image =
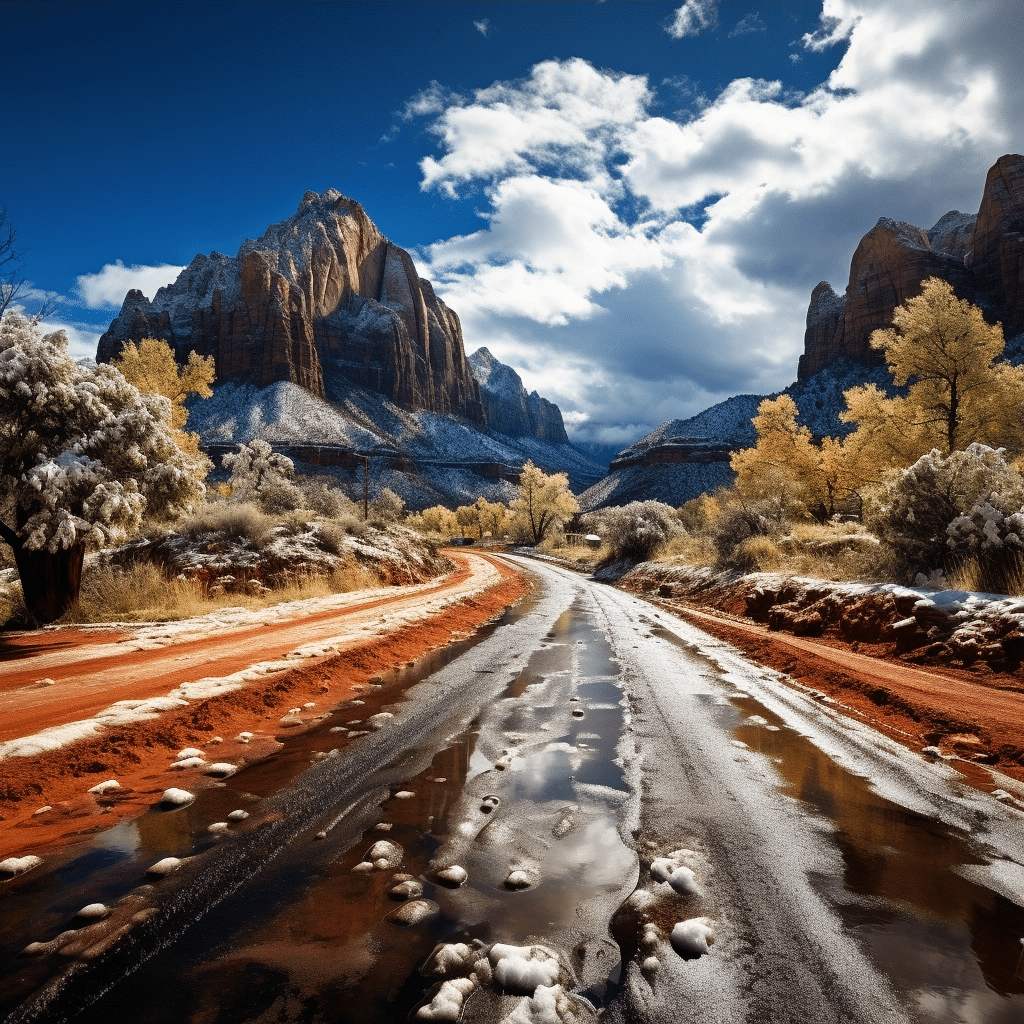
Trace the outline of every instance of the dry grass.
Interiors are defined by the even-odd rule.
[[[106,622],[147,622],[176,620],[204,615],[228,607],[263,608],[274,604],[378,587],[382,585],[377,575],[359,563],[346,561],[338,564],[329,575],[298,571],[287,577],[283,585],[272,590],[260,588],[248,592],[226,591],[219,587],[207,588],[201,581],[171,578],[158,566],[151,563],[137,563],[124,567],[97,564],[85,567],[80,600],[60,622],[67,625]],[[30,627],[19,586],[15,585],[0,593],[0,621],[14,628]]]

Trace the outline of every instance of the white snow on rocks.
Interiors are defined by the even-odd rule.
[[[388,916],[388,920],[401,925],[412,926],[419,924],[436,916],[441,912],[439,906],[431,900],[417,899],[405,903]]]
[[[386,840],[378,840],[369,850],[362,861],[355,865],[352,870],[358,872],[393,870],[399,867],[404,856],[403,848],[399,845]]]
[[[477,988],[476,979],[471,978],[457,978],[444,981],[430,1003],[420,1007],[416,1014],[417,1018],[431,1020],[457,1021],[462,1012],[465,999]]]
[[[206,774],[210,776],[223,778],[231,775],[238,771],[238,766],[225,762],[218,762],[210,765],[206,770]]]
[[[109,915],[110,910],[105,904],[97,902],[84,906],[78,911],[76,916],[80,918],[98,920],[104,918]]]
[[[679,894],[695,894],[700,891],[696,881],[697,856],[692,850],[681,849],[673,852],[664,857],[652,861],[650,872],[652,878],[659,882],[666,882]]]
[[[184,806],[191,803],[195,799],[194,794],[184,790],[176,788],[169,788],[163,792],[159,804],[170,807],[177,807]]]
[[[458,865],[451,866],[437,871],[436,875],[437,879],[447,886],[455,888],[459,887],[465,883],[468,878],[468,874],[465,869]]]
[[[193,758],[204,758],[204,752],[200,749],[193,747],[188,747],[178,752],[176,759],[177,761]]]
[[[178,869],[182,863],[182,859],[170,856],[162,859],[150,866],[147,870],[147,875],[158,877],[163,877]]]
[[[671,935],[671,943],[676,952],[685,958],[694,958],[708,953],[710,945],[714,942],[713,922],[708,918],[702,917],[679,922],[674,926]]]
[[[108,780],[90,788],[87,792],[96,795],[103,795],[109,792],[117,790],[121,788],[119,782],[115,780]]]
[[[542,945],[518,946],[496,943],[490,947],[489,956],[496,984],[507,991],[518,994],[531,994],[540,986],[552,986],[557,982],[560,974],[560,965],[557,953]]]
[[[184,770],[203,766],[207,763],[202,756],[189,756],[173,762],[169,767],[173,770]]]
[[[41,866],[43,862],[42,858],[35,855],[28,855],[21,857],[11,857],[0,861],[0,879],[14,877],[25,873]]]

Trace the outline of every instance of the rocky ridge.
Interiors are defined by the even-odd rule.
[[[491,429],[510,437],[534,437],[558,444],[569,443],[558,406],[541,397],[536,390],[528,394],[517,372],[511,367],[498,361],[485,346],[468,356],[469,365],[479,386],[488,425]]]
[[[258,240],[246,240],[233,258],[216,252],[196,256],[173,284],[160,289],[151,301],[136,289],[127,294],[120,313],[99,341],[97,359],[108,362],[126,342],[152,336],[168,341],[182,358],[191,350],[215,358],[219,381],[241,377],[261,387],[288,380],[325,399],[336,400],[350,384],[380,393],[402,408],[458,416],[482,426],[486,423],[479,388],[466,360],[459,318],[435,294],[430,283],[420,278],[410,255],[383,236],[358,203],[329,188],[323,195],[308,191],[293,216],[269,227]]]
[[[798,379],[805,380],[843,357],[867,365],[881,365],[881,356],[869,346],[872,331],[890,326],[894,309],[919,292],[923,280],[933,276],[949,281],[958,295],[981,306],[992,321],[1000,320],[1008,337],[1024,327],[1024,155],[1010,154],[1001,157],[988,172],[978,215],[949,211],[928,231],[907,223],[884,217],[863,237],[852,258],[849,279],[844,295],[838,295],[828,282],[822,281],[812,291],[806,319],[804,353],[799,362]]]

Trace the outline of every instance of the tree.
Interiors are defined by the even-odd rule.
[[[758,434],[754,447],[734,453],[729,464],[737,474],[736,487],[742,496],[755,500],[779,496],[787,506],[798,505],[820,519],[831,518],[836,512],[837,502],[856,489],[859,479],[853,454],[841,440],[825,437],[819,447],[815,445],[810,430],[796,423],[797,407],[791,396],[781,395],[776,399],[764,399],[752,421]]]
[[[551,528],[566,521],[579,511],[579,504],[569,489],[567,473],[546,474],[529,460],[524,466],[521,474],[518,496],[510,503],[515,525],[536,544],[541,542]]]
[[[0,523],[0,536],[14,550],[28,610],[41,622],[51,622],[66,612],[78,597],[85,546],[119,543],[138,529],[145,516],[177,516],[191,509],[203,496],[207,461],[180,450],[175,440],[168,398],[139,392],[115,367],[103,365],[90,369],[77,365],[68,354],[66,338],[62,331],[44,336],[36,323],[9,309],[0,320]]]
[[[215,378],[215,365],[213,357],[201,357],[191,351],[186,366],[179,366],[167,341],[144,337],[138,344],[126,342],[119,356],[111,361],[127,380],[141,391],[163,395],[171,401],[172,427],[179,432],[179,444],[193,453],[198,453],[198,436],[184,431],[188,416],[185,401],[192,393],[206,398],[213,394],[210,386]]]
[[[455,513],[444,506],[438,505],[426,509],[407,518],[406,524],[412,528],[451,537],[457,534],[459,526]]]
[[[17,233],[10,219],[5,206],[0,206],[0,318],[9,309],[15,309],[15,303],[25,284],[24,278],[20,274],[20,269],[23,263],[24,250],[18,248]],[[34,316],[34,320],[39,320],[53,311],[56,302],[51,298],[46,298]]]
[[[269,512],[285,511],[299,507],[305,498],[294,482],[295,474],[293,460],[274,450],[269,443],[261,439],[255,439],[251,442],[241,444],[237,452],[223,455],[222,466],[230,470],[229,487],[231,501],[251,501],[259,503]]]
[[[976,442],[1018,454],[1024,445],[1024,368],[994,362],[1005,348],[1001,325],[987,325],[979,308],[956,297],[949,283],[933,277],[924,282],[921,293],[894,311],[893,328],[872,332],[871,347],[883,351],[896,385],[909,387],[904,397],[888,398],[873,384],[846,391],[847,410],[840,417],[858,427],[846,442],[874,471],[875,481],[886,468],[905,468],[934,448],[947,455]]]

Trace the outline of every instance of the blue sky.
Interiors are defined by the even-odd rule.
[[[76,352],[88,355],[130,286],[151,294],[198,252],[227,252],[293,212],[305,190],[335,188],[360,201],[385,234],[414,253],[418,266],[463,320],[468,352],[484,344],[563,409],[571,433],[581,439],[623,444],[670,417],[690,415],[731,394],[777,390],[794,379],[809,291],[822,278],[843,290],[854,245],[882,214],[929,226],[949,209],[976,211],[986,170],[1002,152],[1021,152],[1022,9],[1020,2],[757,2],[609,3],[6,3],[4,10],[5,62],[12,112],[0,174],[0,195],[27,251],[22,273],[35,290],[60,296],[52,323],[66,326]]]

